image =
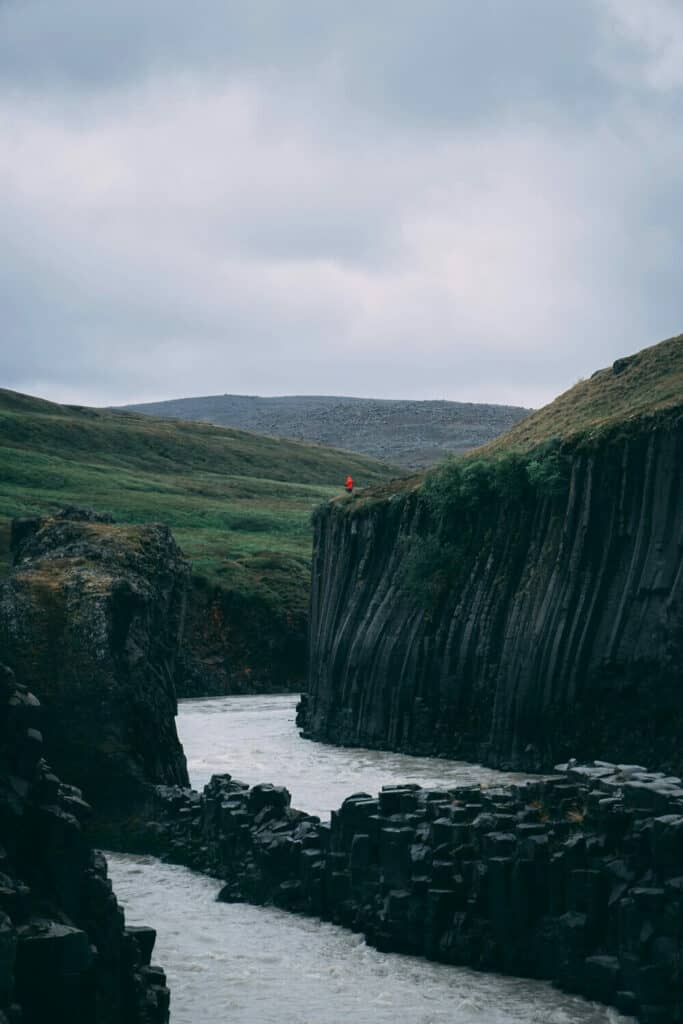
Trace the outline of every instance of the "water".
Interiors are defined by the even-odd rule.
[[[185,700],[179,703],[178,731],[186,753],[192,786],[201,790],[213,773],[226,772],[249,783],[270,782],[285,786],[290,790],[294,807],[325,818],[351,794],[360,790],[375,795],[384,783],[414,782],[427,787],[481,783],[488,784],[521,780],[529,776],[506,773],[459,761],[410,756],[389,752],[355,748],[342,748],[301,740],[294,724],[296,698],[290,695],[266,696],[244,696]]]
[[[357,935],[331,925],[268,908],[215,903],[219,882],[181,867],[163,864],[150,857],[109,855],[110,872],[129,923],[153,923],[160,931],[154,958],[167,970],[172,994],[172,1024],[343,1024],[346,1020],[353,1024],[603,1024],[626,1020],[606,1009],[558,992],[546,984],[485,974],[373,950]]]
[[[110,873],[129,924],[152,924],[159,930],[154,959],[165,967],[172,993],[172,1024],[341,1024],[347,1020],[356,1024],[628,1024],[629,1020],[608,1009],[556,991],[544,983],[484,974],[373,950],[357,935],[331,925],[272,909],[216,903],[215,898],[222,883],[178,866],[166,865],[151,857],[110,854]],[[453,761],[438,761],[370,751],[327,747],[299,740],[294,725],[293,697],[233,697],[182,702],[178,727],[187,755],[193,785],[202,786],[212,773],[226,771],[249,782],[272,781],[289,786],[297,807],[323,815],[354,790],[376,791],[383,782],[417,781],[424,785],[500,780],[503,774]]]

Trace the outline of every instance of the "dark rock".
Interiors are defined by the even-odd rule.
[[[570,477],[563,492],[551,497],[525,485],[507,497],[494,494],[473,511],[460,507],[453,523],[444,509],[438,522],[415,487],[344,507],[332,502],[316,515],[307,693],[300,723],[307,737],[331,742],[446,756],[535,771],[547,769],[573,752],[586,759],[596,750],[610,750],[615,763],[597,762],[582,768],[594,780],[612,778],[604,796],[623,790],[628,807],[663,814],[678,784],[639,777],[637,760],[683,771],[680,723],[683,710],[683,574],[683,491],[679,484],[683,453],[683,425],[678,408],[627,438],[616,431],[593,443],[567,444],[563,451]],[[425,610],[425,595],[412,578],[407,561],[419,560],[429,528],[438,545],[468,537],[457,557],[457,571],[435,580],[439,597]]]
[[[156,929],[145,926],[126,926],[126,935],[133,938],[139,951],[140,959],[140,963],[144,966],[149,966],[156,939]]]
[[[21,775],[28,775],[38,756],[44,731],[46,755],[57,771],[82,789],[100,821],[144,811],[155,783],[188,783],[185,761],[176,733],[175,661],[181,637],[189,569],[166,526],[113,526],[108,517],[72,508],[53,517],[16,522],[13,531],[14,568],[9,578],[0,583],[0,646],[6,659],[44,704],[41,723],[25,694],[16,693],[12,714],[26,723],[27,741],[22,747]]]
[[[184,641],[176,675],[176,688],[179,697],[204,696],[213,694],[300,691],[305,683],[307,618],[305,604],[294,609],[287,600],[277,605],[265,595],[244,593],[212,585],[194,574],[190,582],[184,631]]]
[[[199,815],[184,815],[194,797],[163,788],[170,841],[169,857],[212,872],[227,881],[219,899],[267,904],[313,915],[363,931],[368,941],[383,950],[403,951],[478,968],[549,978],[568,990],[615,1005],[643,1022],[665,1020],[670,1024],[683,1024],[680,970],[683,942],[683,880],[669,876],[672,852],[677,849],[678,816],[632,817],[607,840],[608,819],[588,816],[573,822],[530,820],[540,797],[560,803],[569,797],[586,805],[596,773],[573,763],[571,786],[566,777],[498,790],[467,790],[467,815],[429,819],[428,809],[442,806],[441,794],[400,787],[384,789],[377,800],[355,793],[333,815],[329,826],[292,809],[285,799],[274,809],[266,804],[277,788],[258,786],[245,792],[227,817],[215,815],[215,802],[233,782],[215,777],[199,800]],[[234,819],[240,822],[235,844],[225,845]],[[515,822],[514,832],[496,832],[495,825]],[[412,805],[402,811],[400,801],[408,791]],[[473,843],[455,843],[471,833]]]
[[[158,974],[146,978],[139,970],[149,964],[155,937],[153,929],[138,928],[124,931],[123,916],[107,878],[105,857],[89,848],[81,824],[89,812],[78,788],[61,783],[41,756],[43,739],[38,729],[26,729],[17,708],[36,709],[36,698],[15,683],[13,674],[0,665],[0,1020],[21,1024],[43,1024],[48,1021],[88,1024],[165,1024],[168,1020],[168,991],[161,993]],[[134,956],[128,946],[135,945]]]

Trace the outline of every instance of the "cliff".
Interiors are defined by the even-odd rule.
[[[39,702],[6,666],[0,665],[0,1024],[44,1024],[48,1021],[88,1024],[167,1024],[169,1001],[163,970],[149,965],[156,934],[152,928],[125,928],[123,914],[112,891],[105,858],[88,847],[81,827],[91,811],[77,788],[62,783],[43,758],[42,716]]]
[[[154,783],[187,783],[185,758],[176,733],[175,663],[181,641],[189,568],[166,526],[115,526],[105,517],[72,509],[49,518],[14,520],[12,532],[13,570],[0,585],[0,648],[4,660],[43,702],[46,722],[46,756],[61,775],[79,786],[102,818],[133,814],[143,804]]]
[[[683,479],[683,338],[675,338],[597,374],[471,458],[391,491],[368,492],[349,502],[335,502],[319,511],[315,530],[308,683],[300,720],[308,736],[329,741],[460,757],[505,767],[541,770],[573,754],[584,759],[599,755],[683,769],[679,738],[683,721]]]
[[[306,595],[309,575],[303,568],[285,564],[283,570],[289,577],[289,600],[273,599],[269,593],[243,593],[238,590],[227,590],[195,575],[189,594],[184,633],[184,644],[176,685],[178,697],[194,697],[240,693],[301,691],[306,673],[307,603],[300,598]],[[275,577],[274,558],[264,555],[261,560],[267,562],[271,576]]]

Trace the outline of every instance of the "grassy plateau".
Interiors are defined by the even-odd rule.
[[[362,487],[397,475],[393,468],[376,460],[314,444],[288,441],[205,424],[163,420],[137,414],[60,405],[0,388],[0,554],[6,572],[10,521],[14,516],[50,513],[72,503],[111,513],[119,523],[167,522],[198,574],[226,588],[253,593],[299,608],[307,602],[311,540],[310,513],[318,504],[340,493],[347,473]]]

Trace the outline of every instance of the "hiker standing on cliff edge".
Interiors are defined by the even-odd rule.
[[[351,476],[347,475],[345,483],[345,489],[348,494],[351,494],[353,490],[353,480]]]

